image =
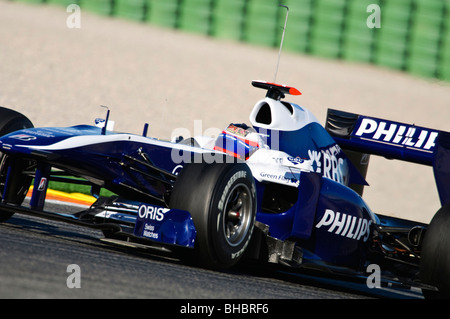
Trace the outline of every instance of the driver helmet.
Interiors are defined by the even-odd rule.
[[[258,149],[265,146],[264,142],[254,128],[250,127],[243,123],[241,124],[235,124],[231,123],[233,124],[228,125],[226,129],[221,132],[217,138],[215,143],[214,150],[220,151],[228,154],[242,160],[246,160]]]

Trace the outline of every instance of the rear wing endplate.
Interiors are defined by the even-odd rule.
[[[443,131],[407,124],[336,110],[330,108],[327,113],[326,129],[343,149],[368,154],[378,155],[391,159],[396,159],[425,165],[432,166],[438,191],[442,205],[450,201],[450,133]]]

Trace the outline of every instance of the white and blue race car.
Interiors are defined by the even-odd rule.
[[[250,115],[250,125],[230,124],[217,138],[199,137],[179,138],[171,142],[148,137],[146,124],[141,135],[107,131],[108,115],[100,127],[92,125],[35,128],[24,115],[10,109],[0,108],[0,221],[5,221],[15,213],[35,215],[101,229],[108,240],[152,247],[164,247],[185,259],[211,269],[225,269],[233,266],[243,258],[250,258],[263,263],[277,263],[293,267],[304,267],[362,276],[370,264],[379,265],[385,282],[393,281],[422,288],[427,296],[450,297],[450,133],[329,109],[325,127],[321,125],[311,112],[302,106],[282,100],[286,94],[301,95],[295,88],[262,81],[252,81],[254,86],[267,91],[266,97],[256,103]],[[442,206],[429,225],[373,213],[362,197],[369,153],[432,166]],[[97,200],[91,207],[72,214],[47,211],[45,203],[49,181],[89,185]],[[117,195],[106,198],[98,195],[103,187]],[[23,201],[32,183],[31,201]]]

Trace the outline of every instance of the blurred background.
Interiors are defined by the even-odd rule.
[[[279,46],[281,36],[280,27],[284,23],[285,9],[277,6],[282,3],[290,8],[288,31],[286,35],[286,50],[329,58],[359,61],[396,69],[427,77],[450,81],[450,1],[446,0],[19,0],[24,2],[56,4],[66,6],[77,3],[81,8],[98,14],[123,18],[211,36],[273,47]]]

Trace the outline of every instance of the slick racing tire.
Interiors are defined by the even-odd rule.
[[[20,113],[0,106],[0,137],[15,131],[27,128],[32,128],[33,126],[32,122],[26,117]],[[21,174],[20,167],[27,164],[15,161],[14,164],[17,168],[16,172],[13,172],[14,176],[10,189],[8,203],[19,205],[23,202],[32,180],[31,177],[25,176]],[[0,152],[0,199],[2,200],[4,184],[5,184],[8,167],[12,162],[12,159],[7,155]],[[15,213],[0,211],[0,223],[10,218]]]
[[[193,254],[188,260],[202,267],[213,269],[228,269],[237,263],[244,253],[250,241],[254,228],[256,212],[256,196],[254,179],[248,166],[243,163],[192,163],[185,166],[177,177],[170,200],[170,207],[185,210],[191,214],[197,233],[195,246]],[[184,257],[189,253],[185,252]]]
[[[426,298],[450,298],[450,202],[439,209],[432,219],[427,229],[422,246],[421,262],[420,267],[420,277],[423,282],[437,287],[439,291],[422,290]]]

